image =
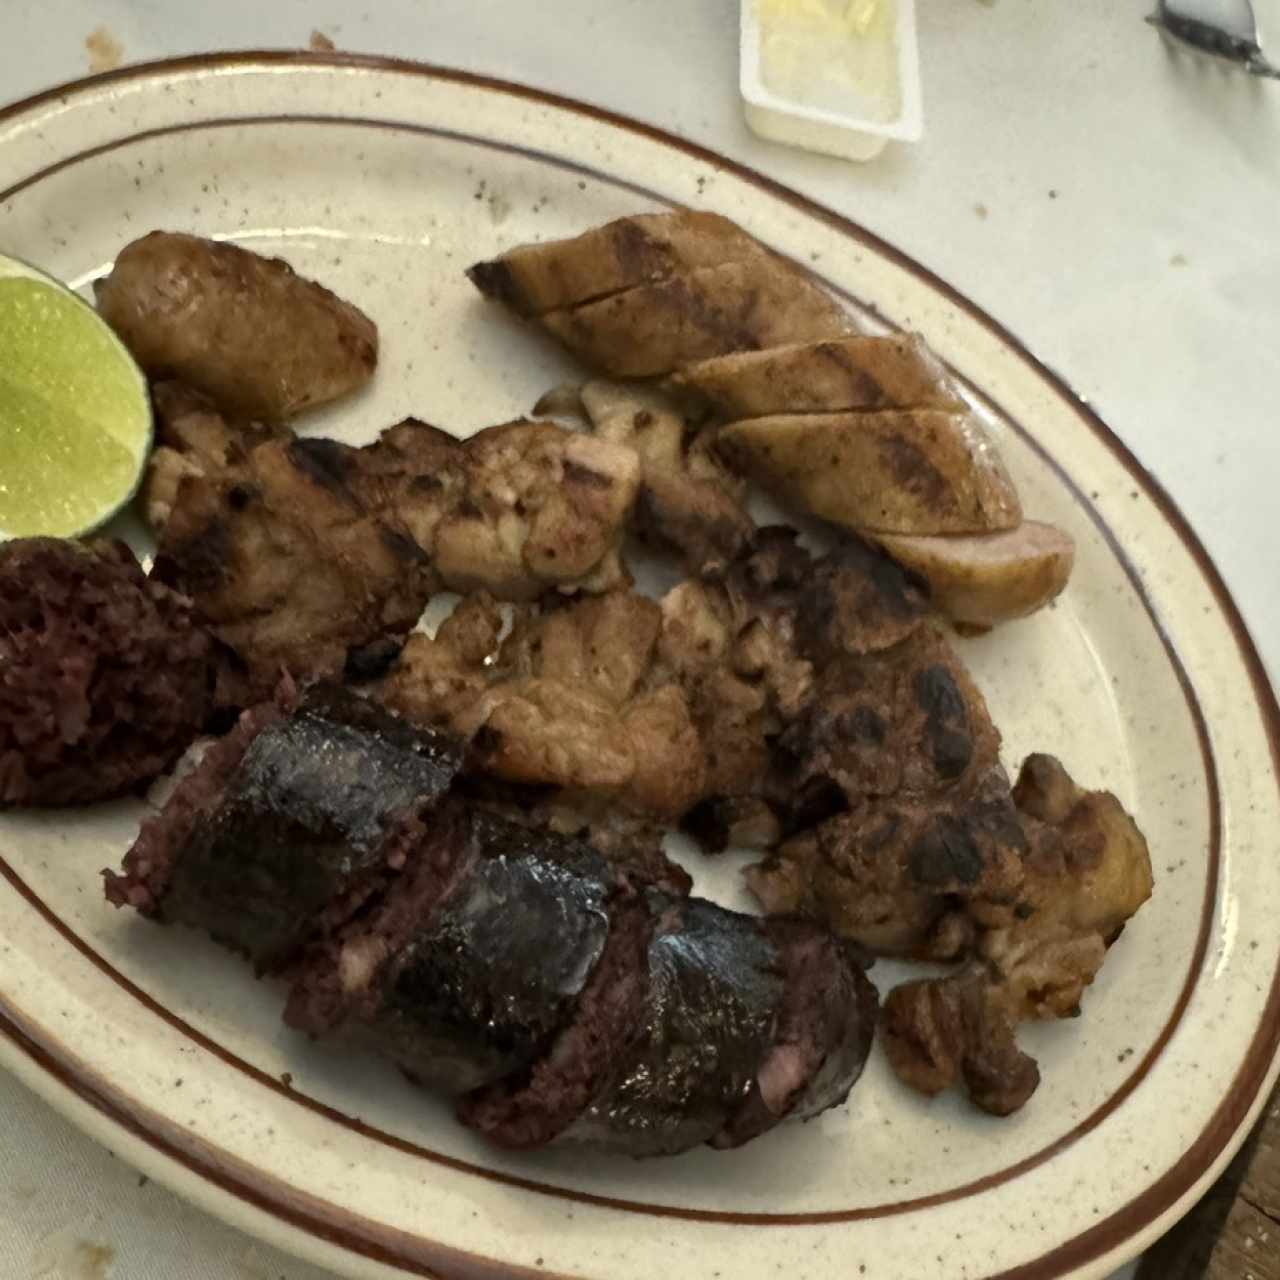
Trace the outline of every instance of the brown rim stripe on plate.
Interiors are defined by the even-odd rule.
[[[68,1090],[160,1153],[249,1204],[327,1242],[430,1280],[570,1280],[544,1268],[533,1269],[492,1261],[386,1227],[271,1178],[112,1088],[59,1042],[26,1026],[0,1003],[0,1031],[40,1067],[62,1083]]]
[[[470,73],[381,57],[270,51],[193,56],[123,69],[53,89],[0,110],[0,125],[47,102],[60,101],[111,82],[223,67],[281,66],[358,69],[395,73],[463,84],[572,112],[648,138],[732,174],[874,249],[928,285],[1007,345],[1069,405],[1146,492],[1197,563],[1235,637],[1271,747],[1273,770],[1280,767],[1280,709],[1243,621],[1211,559],[1170,497],[1089,406],[1080,400],[1062,378],[1041,363],[1011,333],[948,284],[885,241],[830,210],[737,163],[649,125],[551,93]],[[1048,1280],[1111,1251],[1173,1207],[1222,1154],[1256,1100],[1280,1041],[1280,974],[1275,975],[1263,1015],[1231,1090],[1196,1143],[1151,1187],[1107,1219],[1034,1262],[1004,1273],[994,1280]],[[1203,749],[1210,749],[1203,721],[1184,669],[1126,558],[1121,557],[1164,643],[1192,708]],[[17,880],[16,885],[49,922],[119,982],[132,986],[75,936]],[[1076,489],[1077,499],[1083,502],[1116,553],[1121,551],[1098,514]],[[1214,903],[1210,892],[1197,952],[1201,960]],[[1211,806],[1217,803],[1211,753],[1207,759]],[[288,1206],[272,1202],[261,1205],[290,1222]],[[1216,840],[1209,856],[1216,877],[1218,849]],[[156,1005],[153,1010],[175,1024],[181,1021]],[[565,1192],[574,1198],[595,1204],[603,1199]],[[706,1215],[713,1220],[741,1221],[734,1215]],[[1179,1014],[1192,994],[1189,985],[1179,1003]],[[339,117],[322,117],[329,124],[352,123]],[[518,1273],[502,1264],[499,1274],[512,1277]],[[365,1245],[343,1243],[371,1257]],[[12,883],[16,878],[6,864],[0,866]],[[264,1083],[283,1091],[279,1083],[264,1077]],[[388,121],[383,126],[421,129]],[[816,1221],[838,1221],[841,1217],[819,1216]],[[663,1212],[660,1208],[638,1207],[641,1212]],[[0,196],[7,199],[20,188],[14,188]],[[263,1074],[243,1063],[255,1077]],[[76,1082],[59,1077],[71,1089]],[[297,1099],[322,1110],[321,1104]],[[147,1133],[138,1135],[158,1146]],[[265,117],[275,124],[283,117]]]

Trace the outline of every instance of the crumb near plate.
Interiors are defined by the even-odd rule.
[[[84,43],[88,56],[89,70],[95,74],[116,69],[122,64],[124,57],[124,46],[106,26],[98,26],[86,37]]]

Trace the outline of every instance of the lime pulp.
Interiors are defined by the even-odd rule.
[[[99,526],[130,500],[139,483],[151,442],[151,417],[145,379],[120,341],[93,309],[68,289],[19,262],[0,256],[0,537],[43,535],[75,536]]]

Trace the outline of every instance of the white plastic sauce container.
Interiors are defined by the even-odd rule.
[[[766,139],[855,160],[867,160],[878,154],[889,140],[915,141],[922,135],[923,123],[915,0],[742,0],[740,85],[749,126]]]

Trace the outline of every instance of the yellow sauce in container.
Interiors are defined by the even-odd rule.
[[[902,109],[896,37],[897,0],[749,0],[756,5],[760,36],[760,80],[771,93],[820,110],[856,113],[868,121],[886,122],[896,119]]]

